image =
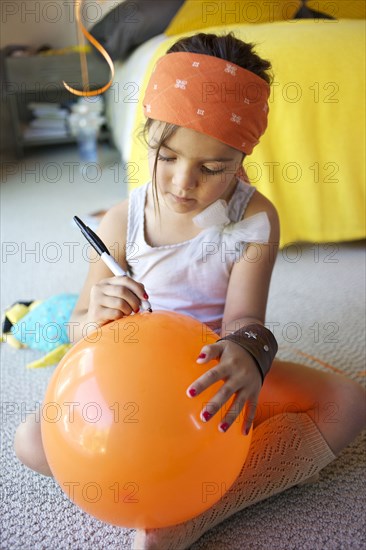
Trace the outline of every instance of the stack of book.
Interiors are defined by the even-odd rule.
[[[36,102],[30,102],[27,106],[32,113],[33,118],[24,129],[23,135],[25,140],[37,140],[68,137],[69,133],[67,122],[69,112],[58,103]]]

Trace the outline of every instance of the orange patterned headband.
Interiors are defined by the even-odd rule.
[[[213,56],[186,52],[177,52],[164,55],[158,60],[149,81],[143,102],[145,116],[155,120],[171,123],[209,135],[230,146],[245,153],[250,154],[267,127],[268,99],[270,92],[270,87],[264,80],[253,73],[237,65]]]

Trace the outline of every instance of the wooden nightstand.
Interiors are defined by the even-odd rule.
[[[82,90],[80,59],[78,52],[62,55],[41,55],[26,57],[9,57],[5,59],[6,96],[9,102],[11,119],[13,128],[16,153],[18,157],[23,156],[25,148],[35,146],[74,142],[76,138],[67,131],[66,135],[59,135],[29,136],[29,123],[33,117],[28,105],[33,102],[67,106],[79,98],[67,91],[62,84],[63,80],[73,87]],[[94,89],[105,85],[109,79],[109,67],[103,59],[93,54],[87,54],[90,88]],[[103,126],[99,139],[109,139],[110,135],[107,127]]]

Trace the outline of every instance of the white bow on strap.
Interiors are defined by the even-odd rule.
[[[202,228],[206,228],[214,226],[223,226],[229,224],[231,221],[228,215],[228,206],[225,200],[219,199],[210,205],[197,215],[193,218],[193,222],[198,226]]]
[[[236,222],[232,222],[228,215],[228,206],[225,200],[219,199],[193,218],[193,222],[198,226],[205,229],[214,226],[222,228],[223,235],[229,237],[231,241],[240,242],[238,241],[247,242],[267,243],[269,239],[271,227],[267,214],[264,212],[260,212],[246,219]]]
[[[235,241],[253,242],[260,243],[267,243],[269,239],[271,227],[267,214],[264,212],[260,212],[248,218],[235,223],[231,222],[223,228],[223,234],[228,235]]]

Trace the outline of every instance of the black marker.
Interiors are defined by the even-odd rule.
[[[111,255],[106,246],[103,242],[94,232],[94,231],[87,226],[76,216],[72,217],[87,240],[90,244],[96,251],[99,255],[103,261],[109,268],[115,276],[127,276],[127,274]],[[146,300],[142,300],[141,305],[142,309],[146,311],[152,312],[152,310],[150,302]]]

